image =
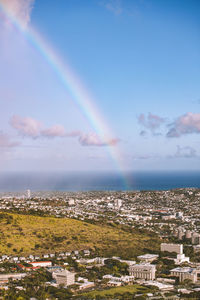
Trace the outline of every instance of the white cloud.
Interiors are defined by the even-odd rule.
[[[30,117],[25,117],[25,118],[15,115],[10,119],[10,124],[13,128],[17,130],[18,134],[24,137],[27,137],[35,139],[38,138],[48,138],[50,139],[58,137],[62,138],[73,137],[77,137],[79,141],[79,143],[83,146],[114,146],[120,141],[117,138],[111,139],[105,141],[100,138],[97,134],[93,133],[89,134],[85,134],[79,131],[73,131],[67,132],[63,125],[57,124],[52,126],[48,128],[44,128],[41,122],[37,120]]]
[[[151,131],[152,134],[157,135],[159,134],[155,132],[155,131],[161,127],[161,126],[165,121],[165,119],[157,115],[149,113],[146,117],[144,114],[140,114],[139,118],[138,116],[138,121],[140,125],[141,125],[147,129]],[[146,133],[143,129],[143,131],[141,131],[140,135],[146,135]]]
[[[15,115],[11,118],[10,122],[11,126],[18,131],[19,134],[23,136],[29,136],[27,137],[37,138],[40,134],[40,132],[42,125],[40,122],[32,118],[28,117],[23,118],[19,116]]]
[[[30,21],[31,10],[32,10],[35,0],[0,0],[0,5],[1,3],[9,13],[9,14],[15,18],[17,18],[23,26],[27,26]]]
[[[50,138],[59,137],[76,137],[81,135],[80,131],[75,131],[67,132],[64,127],[63,125],[58,124],[43,130],[41,130],[40,135],[44,137]]]
[[[45,136],[50,138],[55,137],[62,137],[66,136],[66,132],[64,127],[63,126],[58,124],[59,125],[55,125],[47,129],[42,130],[41,133],[42,136]]]
[[[111,139],[107,141],[103,141],[97,134],[93,133],[89,134],[84,134],[79,137],[79,141],[82,146],[100,146],[98,147],[107,146],[115,146],[119,141],[119,139]]]
[[[183,115],[176,119],[173,123],[169,125],[171,127],[167,134],[167,137],[179,137],[182,135],[190,134],[195,133],[200,133],[200,113],[193,113],[189,112],[184,115]]]
[[[123,10],[122,9],[121,0],[105,0],[100,3],[106,8],[106,9],[110,11],[116,15],[120,15],[121,14]]]

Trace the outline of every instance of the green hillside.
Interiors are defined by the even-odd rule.
[[[146,234],[142,234],[134,230],[130,232],[121,229],[120,226],[96,225],[72,219],[48,217],[43,217],[27,215],[0,213],[0,254],[16,254],[24,255],[32,253],[37,254],[47,253],[59,251],[66,251],[86,249],[97,249],[99,255],[119,255],[126,258],[130,258],[137,254],[141,254],[146,249],[155,250],[159,248],[159,242],[157,238]]]

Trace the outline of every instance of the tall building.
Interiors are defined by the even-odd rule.
[[[175,244],[161,243],[161,251],[174,252],[176,252],[178,254],[183,254],[183,245],[181,244]]]
[[[30,198],[31,196],[31,192],[29,188],[27,191],[27,198]]]

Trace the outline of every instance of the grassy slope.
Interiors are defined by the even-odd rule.
[[[22,254],[26,254],[35,253],[39,254],[66,250],[64,251],[87,249],[97,247],[99,250],[99,255],[121,255],[129,258],[141,253],[145,247],[153,250],[159,248],[159,242],[154,238],[134,232],[130,233],[124,231],[117,227],[115,227],[89,224],[85,222],[71,219],[65,219],[49,217],[42,217],[26,215],[8,214],[4,217],[2,213],[0,213],[0,254],[10,254],[19,253],[20,249]],[[10,220],[7,219],[9,215]]]

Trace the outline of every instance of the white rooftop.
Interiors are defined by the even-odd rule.
[[[156,254],[146,254],[138,256],[139,259],[147,259],[156,258],[159,256]]]

